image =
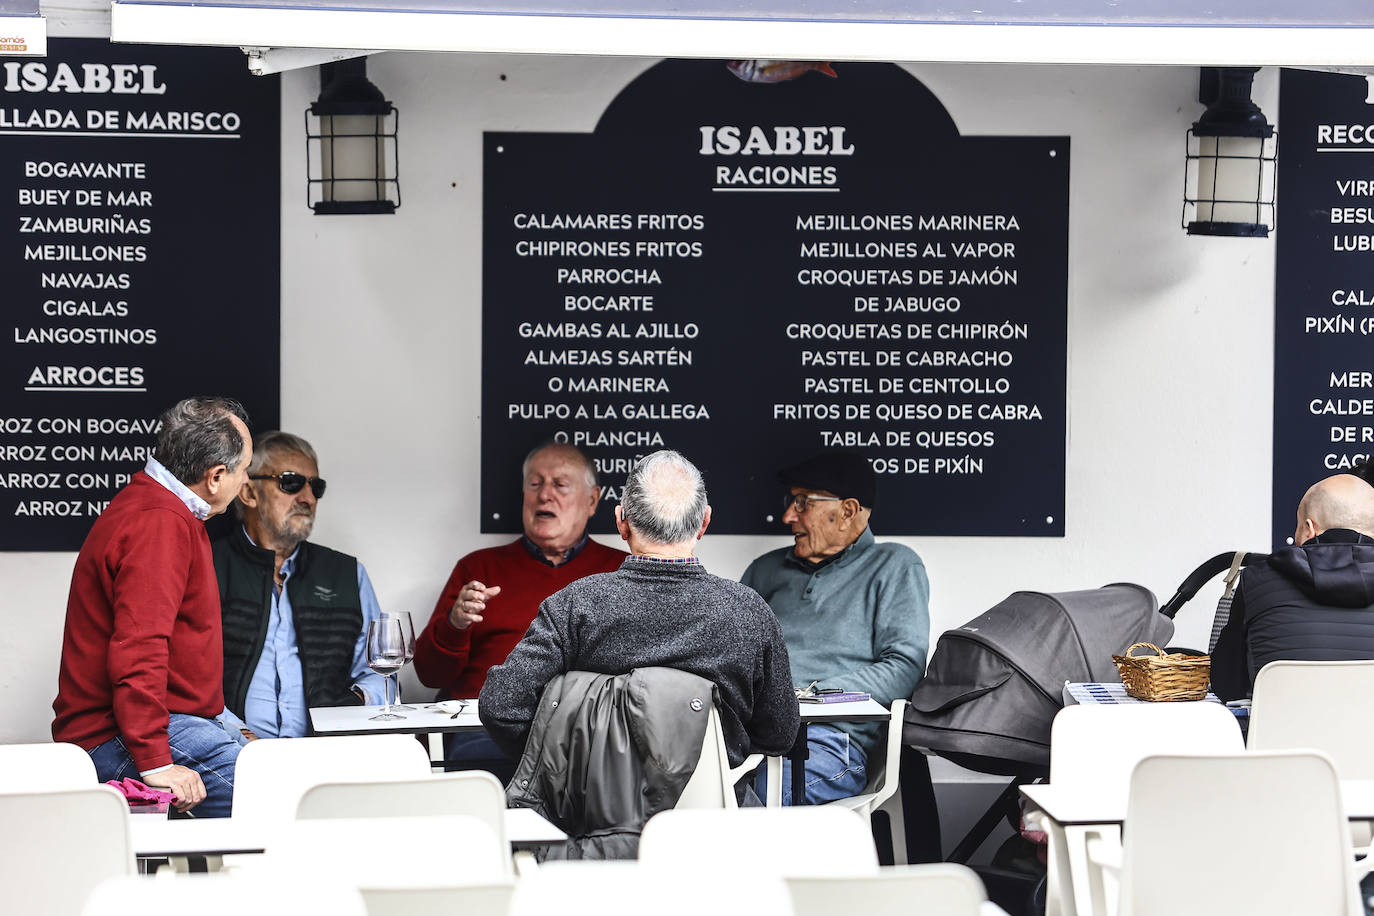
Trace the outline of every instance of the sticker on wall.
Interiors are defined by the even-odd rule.
[[[1066,315],[1069,143],[1064,137],[964,136],[927,87],[896,65],[789,61],[664,61],[622,90],[590,134],[490,132],[484,136],[482,531],[520,531],[520,459],[540,440],[569,441],[593,456],[605,488],[594,530],[612,531],[611,512],[632,462],[657,448],[677,448],[704,470],[713,508],[713,533],[778,533],[782,514],[777,469],[820,451],[848,448],[867,457],[880,478],[873,525],[880,535],[1061,535],[1064,531]]]
[[[222,394],[242,399],[258,429],[276,426],[279,408],[279,80],[250,76],[239,50],[116,45],[102,40],[52,40],[45,59],[0,58],[0,173],[8,189],[0,200],[0,269],[5,279],[5,338],[0,343],[0,550],[76,550],[108,501],[144,464],[154,443],[160,410],[189,395]]]
[[[1308,487],[1324,477],[1353,470],[1374,452],[1374,303],[1374,112],[1370,84],[1364,77],[1284,69],[1280,79],[1280,103],[1285,137],[1277,168],[1279,219],[1276,237],[1273,475],[1273,545],[1282,546],[1294,534],[1296,506]]]

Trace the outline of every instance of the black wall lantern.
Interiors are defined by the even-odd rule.
[[[1187,133],[1187,147],[1183,223],[1189,235],[1245,237],[1267,237],[1275,224],[1275,192],[1277,135],[1250,96],[1253,77],[1258,68],[1202,68],[1198,100],[1208,108]]]
[[[366,57],[322,65],[320,69],[322,92],[306,112],[307,160],[307,202],[316,214],[390,214],[400,205],[397,151],[398,111],[366,77]]]

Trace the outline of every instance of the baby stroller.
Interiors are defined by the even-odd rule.
[[[1004,817],[1017,829],[1020,821],[1019,786],[1049,775],[1050,728],[1055,715],[1062,707],[1064,682],[1120,682],[1112,657],[1138,641],[1165,647],[1174,634],[1173,616],[1202,586],[1228,567],[1238,575],[1240,567],[1265,555],[1224,553],[1209,560],[1192,573],[1162,609],[1151,591],[1139,585],[1118,583],[1091,590],[1057,593],[1018,591],[961,627],[945,632],[937,642],[924,677],[912,697],[904,719],[903,743],[979,772],[1012,777],[1005,789],[950,853],[946,860],[966,864]],[[1221,611],[1229,607],[1229,589]],[[1225,621],[1223,616],[1214,627],[1214,634]]]

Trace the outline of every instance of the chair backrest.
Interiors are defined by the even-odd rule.
[[[0,788],[0,792],[17,790],[27,792],[90,787],[99,784],[94,764],[88,753],[75,744],[59,743],[47,743],[0,745]]]
[[[499,882],[514,878],[511,854],[485,822],[469,815],[438,815],[414,817],[379,817],[299,819],[280,826],[262,858],[268,867],[300,870],[310,874],[329,875],[332,880],[365,890],[405,887],[443,887],[464,884]],[[393,853],[403,847],[404,854]]]
[[[1251,750],[1270,750],[1292,748],[1316,748],[1330,756],[1342,778],[1374,778],[1374,733],[1364,715],[1363,697],[1374,697],[1374,661],[1275,661],[1264,666],[1255,679],[1247,744]]]
[[[688,862],[711,873],[745,871],[754,874],[788,877],[795,875],[859,875],[877,873],[878,862],[869,820],[837,807],[787,807],[783,808],[699,809],[673,809],[654,816],[646,825],[640,839],[639,860],[644,865],[679,869]]]
[[[515,889],[514,878],[503,882],[432,887],[367,888],[360,890],[369,916],[421,916],[425,914],[461,914],[465,916],[508,916]]]
[[[546,863],[528,875],[522,875],[511,904],[510,916],[635,916],[708,916],[712,914],[747,914],[751,916],[793,916],[790,900],[781,878],[766,874],[721,873],[713,869],[702,869],[694,859],[669,868],[627,861],[559,861]]]
[[[1353,859],[1336,770],[1328,758],[1315,751],[1180,757],[1151,757],[1141,761],[1132,775],[1122,854],[1120,914],[1128,916],[1240,913],[1255,916],[1302,913],[1306,916],[1354,916],[1362,913],[1352,866]]]
[[[868,781],[863,793],[877,795],[876,803],[880,804],[895,792],[899,783],[900,759],[902,744],[902,729],[908,700],[898,699],[893,702],[890,708],[890,716],[880,754],[868,761],[867,770]]]
[[[418,817],[423,816],[466,815],[478,818],[488,825],[502,846],[506,845],[505,793],[501,784],[492,774],[482,771],[467,771],[405,780],[324,783],[310,787],[302,796],[296,812],[296,818]]]
[[[915,913],[939,914],[943,916],[977,916],[988,896],[978,875],[966,866],[954,864],[885,867],[876,875],[819,877],[815,876],[789,877],[785,879],[792,901],[795,916],[833,916],[855,910],[858,900],[864,916],[910,916]]]
[[[129,811],[125,797],[110,787],[96,784],[85,788],[18,794],[0,794],[0,820],[6,839],[0,854],[0,884],[15,911],[42,913],[46,916],[73,916],[80,913],[89,893],[108,878],[135,874],[135,862],[129,831]]]
[[[86,916],[242,916],[246,911],[258,916],[297,916],[304,913],[327,913],[331,916],[369,916],[357,889],[302,872],[282,873],[253,869],[248,871],[181,875],[169,879],[134,876],[109,880],[94,890],[81,913]]]
[[[692,776],[683,790],[676,807],[680,809],[718,808],[736,808],[737,803],[733,785],[730,781],[730,767],[718,710],[713,705],[709,711],[706,732],[704,736],[701,754]]]
[[[234,817],[281,821],[293,819],[301,797],[309,787],[325,782],[356,781],[417,778],[430,774],[430,763],[426,750],[413,736],[400,734],[281,739],[264,739],[248,742],[237,758],[233,810]]]
[[[1195,754],[1238,753],[1244,751],[1244,742],[1234,715],[1222,705],[1209,702],[1165,702],[1117,705],[1076,705],[1066,707],[1056,715],[1051,730],[1050,784],[1065,782],[1079,787],[1080,791],[1125,797],[1134,766],[1144,757],[1160,754]]]

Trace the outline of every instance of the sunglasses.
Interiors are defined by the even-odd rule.
[[[297,472],[288,471],[277,474],[250,475],[249,479],[254,480],[275,479],[280,489],[287,494],[299,493],[308,482],[315,499],[321,499],[326,489],[326,481],[319,477],[308,477]]]

